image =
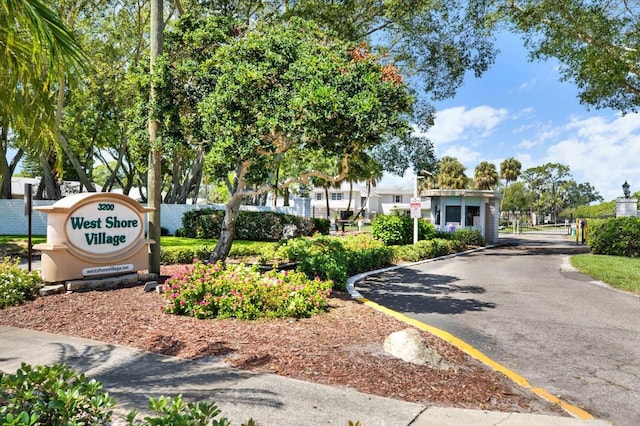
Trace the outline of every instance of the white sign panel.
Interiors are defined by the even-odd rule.
[[[420,198],[411,198],[410,203],[411,214],[411,218],[420,218],[421,216],[421,202]]]
[[[125,272],[130,272],[134,271],[134,264],[124,264],[122,265],[98,266],[95,267],[83,268],[82,271],[83,276],[88,276],[110,274],[117,274]]]
[[[132,244],[136,242],[143,236],[144,228],[140,215],[128,205],[115,200],[99,200],[94,203],[85,204],[70,213],[65,226],[69,244],[82,251],[97,254],[109,254],[122,251]]]

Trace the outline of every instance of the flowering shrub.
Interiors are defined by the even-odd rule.
[[[41,281],[39,274],[36,272],[29,272],[19,267],[19,259],[11,260],[11,257],[5,257],[0,264],[0,309],[10,306],[18,305],[26,301],[35,299],[38,293],[38,288]]]
[[[283,271],[279,272],[274,270],[261,274],[256,268],[243,265],[229,265],[225,267],[219,263],[210,265],[197,261],[191,265],[188,265],[165,282],[165,295],[166,303],[162,310],[168,313],[192,316],[196,318],[226,318],[233,317],[243,319],[290,317],[307,317],[327,309],[327,301],[333,282],[323,281],[318,278],[310,279],[302,272]]]

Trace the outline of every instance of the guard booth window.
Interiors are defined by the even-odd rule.
[[[460,223],[461,221],[461,207],[459,206],[446,206],[446,210],[445,223]]]
[[[474,225],[473,218],[475,217],[479,217],[480,215],[480,207],[478,206],[467,206],[466,208],[465,221],[465,226],[472,226]]]

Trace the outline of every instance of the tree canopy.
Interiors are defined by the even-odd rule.
[[[561,64],[561,76],[565,80],[574,82],[580,91],[579,98],[582,103],[599,108],[607,107],[624,112],[637,111],[640,104],[640,45],[638,34],[640,27],[640,2],[636,0],[605,1],[595,0],[506,0],[505,12],[516,30],[524,35],[526,45],[533,59],[557,58]]]
[[[334,39],[311,22],[293,19],[285,24],[259,26],[219,47],[206,63],[206,74],[213,76],[211,88],[198,107],[203,123],[203,135],[207,144],[206,167],[216,174],[232,176],[231,191],[221,239],[214,252],[213,259],[224,259],[229,251],[239,205],[244,197],[271,189],[270,183],[265,183],[270,165],[291,153],[300,156],[317,153],[324,157],[340,159],[342,164],[336,176],[329,176],[321,170],[303,170],[298,178],[289,180],[282,185],[296,181],[308,184],[311,177],[317,176],[335,183],[348,175],[348,158],[389,141],[410,139],[412,130],[409,124],[414,98],[395,67],[381,64],[378,58],[369,51],[366,44],[355,45]],[[246,184],[263,182],[263,186],[252,188]]]

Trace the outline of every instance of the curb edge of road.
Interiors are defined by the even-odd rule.
[[[430,333],[448,342],[463,352],[494,370],[501,373],[518,385],[530,391],[539,397],[561,408],[571,415],[582,420],[595,419],[590,413],[555,396],[545,389],[531,386],[525,378],[485,355],[479,350],[466,342],[443,330],[414,319],[365,298],[355,288],[355,283],[369,276],[389,271],[421,264],[450,258],[478,251],[496,247],[507,244],[503,243],[478,248],[462,252],[426,260],[370,271],[348,278],[346,288],[352,298],[365,305],[417,328]]]

